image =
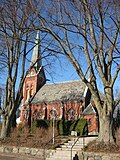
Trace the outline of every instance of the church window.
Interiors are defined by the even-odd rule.
[[[26,92],[26,99],[28,103],[30,96],[30,89],[28,88]]]
[[[72,109],[70,109],[69,112],[70,115],[73,116],[75,115],[75,111]]]
[[[26,87],[28,90],[30,86],[30,84],[27,84]]]
[[[31,75],[34,75],[34,70],[31,70]]]
[[[34,96],[33,95],[33,88],[31,91],[30,97]]]
[[[31,88],[34,88],[34,84],[33,85],[32,83]]]
[[[57,116],[57,112],[55,110],[51,110],[50,112],[53,117],[56,117]]]
[[[90,117],[87,121],[88,125],[91,125],[92,121],[91,123],[91,119]]]

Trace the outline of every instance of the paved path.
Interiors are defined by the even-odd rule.
[[[43,159],[31,156],[22,155],[16,154],[12,154],[0,153],[0,160],[41,160]]]

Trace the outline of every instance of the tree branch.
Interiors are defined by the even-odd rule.
[[[110,86],[113,87],[114,84],[117,78],[120,71],[120,64],[117,69],[111,82]]]
[[[115,106],[117,106],[120,102],[120,95],[119,95],[115,102]]]

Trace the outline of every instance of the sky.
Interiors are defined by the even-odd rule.
[[[49,67],[51,68],[44,66],[44,62],[43,64],[46,76],[46,77],[49,81],[46,82],[49,83],[53,83],[67,81],[78,80],[80,79],[78,75],[76,73],[74,69],[68,61],[66,61],[66,63],[64,58],[63,62],[58,62],[58,60],[56,60],[55,59],[54,64],[53,64]],[[7,72],[3,71],[0,78],[0,85],[4,85],[6,81],[6,73]],[[27,67],[28,68],[30,64],[28,62]],[[21,68],[20,65],[19,68]]]
[[[79,80],[80,78],[77,74],[72,66],[67,60],[67,62],[63,61],[65,62],[61,62],[61,64],[56,60],[54,63],[54,65],[51,69],[50,71],[50,69],[47,71],[47,68],[45,68],[46,72],[46,78],[50,80],[49,82],[48,80],[48,83],[61,82],[66,81]],[[51,75],[49,72],[48,74],[49,70],[51,73]]]
[[[46,78],[49,80],[46,83],[50,84],[51,83],[66,82],[67,81],[80,80],[80,78],[77,74],[75,70],[72,66],[68,60],[65,59],[67,58],[62,57],[59,62],[57,59],[53,61],[55,62],[49,67],[45,66],[44,62],[43,60],[43,64],[45,72]],[[6,79],[6,74],[4,71],[1,75],[0,80],[0,84],[2,87],[5,83]],[[120,78],[120,74],[118,78],[118,79],[115,85],[116,87],[116,89],[120,90],[120,86],[119,84]],[[98,81],[99,81],[98,86],[100,90],[102,87],[102,83],[99,79]],[[28,68],[29,68],[30,64],[28,62],[27,67]],[[32,56],[32,53],[31,54]]]
[[[54,57],[50,66],[47,66],[45,61],[43,58],[42,63],[43,64],[46,76],[46,77],[49,81],[45,82],[48,83],[54,83],[70,81],[76,80],[80,80],[80,78],[77,74],[75,70],[68,60],[63,56],[59,57],[59,59],[54,59]],[[6,74],[4,71],[1,75],[0,80],[0,85],[4,86],[6,79]],[[103,90],[102,83],[98,77],[98,87],[101,91]],[[120,77],[120,73],[118,79],[118,80],[115,85],[116,85],[116,88],[120,90],[120,84],[119,86]],[[31,51],[29,55],[29,62],[31,60],[32,52],[34,51]],[[28,61],[26,69],[27,68],[28,69],[30,65],[30,64]],[[82,59],[80,56],[80,58],[82,61],[83,64],[84,58]],[[19,66],[19,71],[20,73],[21,66]],[[85,68],[86,66],[85,62],[84,64],[81,65],[84,65]],[[19,75],[18,79],[18,81],[20,77]],[[79,61],[78,58],[77,60]]]

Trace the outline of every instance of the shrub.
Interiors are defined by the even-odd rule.
[[[58,133],[61,135],[65,134],[64,133],[64,129],[63,122],[64,121],[60,120],[58,122]]]
[[[70,130],[69,128],[70,132],[72,131],[75,131],[75,128],[77,124],[77,120],[73,120],[71,123]]]
[[[74,130],[78,132],[79,135],[85,135],[86,132],[87,134],[87,124],[85,119],[80,119],[82,120],[77,120],[77,122]]]
[[[35,119],[32,123],[32,127],[36,127],[34,128],[38,127],[38,121],[36,120]]]
[[[48,124],[47,124],[46,120],[35,120],[34,122],[33,120],[32,127],[38,127],[46,129],[48,128]]]
[[[49,121],[49,127],[52,127],[53,125],[53,120],[52,119],[47,121]]]
[[[66,120],[64,124],[64,134],[67,135],[70,133],[70,128],[72,124],[72,121],[70,121]]]
[[[59,120],[55,120],[54,123],[54,127],[56,131],[57,129],[58,134],[61,135],[69,135],[71,131],[77,131],[79,135],[86,135],[87,133],[87,125],[86,120],[82,119],[80,120],[69,120],[71,121],[65,120],[67,121]],[[35,120],[32,125],[31,131],[35,133],[36,128],[39,128],[37,127],[41,128],[46,129],[46,130],[51,128],[52,131],[53,124],[53,120]]]

